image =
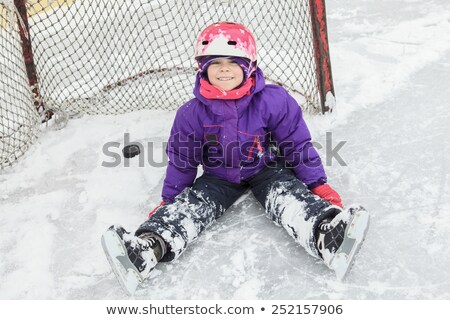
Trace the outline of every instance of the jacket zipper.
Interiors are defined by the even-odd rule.
[[[249,151],[248,158],[247,160],[251,160],[251,157],[253,153],[253,150],[255,147],[258,151],[258,156],[260,156],[262,154],[263,150],[260,143],[259,136],[255,136],[252,146],[251,146]]]

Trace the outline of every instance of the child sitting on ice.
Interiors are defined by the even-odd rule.
[[[195,98],[180,107],[176,115],[171,132],[167,149],[169,161],[162,193],[163,202],[150,213],[148,220],[141,225],[133,236],[120,226],[111,226],[102,237],[103,246],[111,265],[123,287],[130,293],[144,280],[159,261],[170,261],[181,255],[189,244],[206,228],[218,218],[249,188],[265,210],[267,216],[277,224],[282,226],[310,254],[321,259],[342,279],[347,272],[368,228],[369,216],[362,208],[351,208],[344,211],[340,196],[329,185],[319,155],[311,143],[311,136],[302,116],[301,108],[282,86],[265,84],[263,73],[257,64],[255,39],[249,30],[239,23],[219,22],[209,26],[201,32],[195,46],[195,58],[199,65],[194,91]],[[196,179],[197,167],[201,164],[204,170],[203,175]]]

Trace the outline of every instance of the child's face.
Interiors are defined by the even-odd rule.
[[[244,73],[241,67],[236,63],[229,59],[225,58],[220,58],[215,60],[208,66],[207,73],[209,81],[211,84],[223,90],[228,91],[233,89],[240,85],[243,81]]]

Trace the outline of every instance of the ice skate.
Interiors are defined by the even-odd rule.
[[[144,234],[137,237],[132,235],[120,226],[111,226],[102,236],[102,245],[108,260],[118,280],[122,287],[128,294],[133,295],[140,283],[149,277],[150,273],[164,254],[164,244],[162,239],[158,236],[154,234]]]
[[[363,242],[369,226],[370,217],[367,211],[362,207],[352,207],[343,211],[337,215],[331,220],[324,220],[319,226],[317,232],[317,248],[324,262],[330,269],[334,270],[338,279],[342,280],[346,277]]]

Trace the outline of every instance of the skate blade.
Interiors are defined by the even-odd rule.
[[[110,264],[123,290],[129,295],[133,295],[140,284],[142,283],[143,279],[138,271],[128,258],[127,251],[122,242],[118,234],[113,230],[107,230],[102,236],[101,240],[103,249]]]
[[[331,268],[335,271],[338,280],[343,281],[352,267],[355,258],[361,247],[368,230],[370,219],[369,213],[363,209],[356,211],[349,223],[344,241],[337,251],[333,259],[330,264]]]

